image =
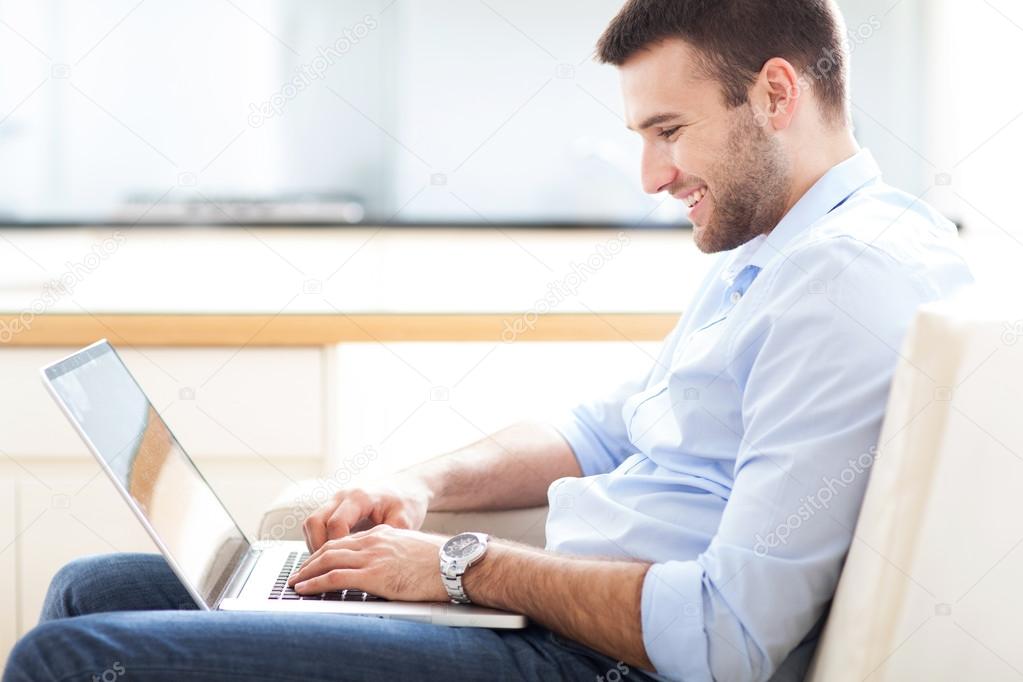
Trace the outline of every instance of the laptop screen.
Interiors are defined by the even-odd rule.
[[[170,555],[185,581],[211,606],[222,591],[234,567],[250,547],[247,539],[147,398],[114,349],[106,341],[93,345],[57,364],[45,369],[45,375],[59,398],[122,488],[126,491]]]

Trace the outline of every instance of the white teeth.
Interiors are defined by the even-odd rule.
[[[691,210],[694,206],[707,194],[707,188],[703,187],[695,191],[683,200]]]

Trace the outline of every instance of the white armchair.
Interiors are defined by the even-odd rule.
[[[1019,635],[1023,630],[1023,588],[1020,581],[1023,559],[1023,424],[1019,414],[1023,396],[1023,306],[1017,300],[995,305],[995,292],[975,291],[961,299],[922,310],[901,350],[902,359],[894,377],[879,448],[855,532],[809,682],[871,682],[982,680],[1019,681],[1023,664]]]

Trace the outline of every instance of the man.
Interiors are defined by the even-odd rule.
[[[307,519],[304,529],[313,554],[292,581],[302,594],[347,586],[406,601],[449,598],[438,571],[438,551],[446,538],[418,532],[428,510],[491,509],[550,504],[545,552],[496,539],[462,577],[462,589],[473,602],[527,614],[536,625],[524,631],[460,629],[332,616],[184,612],[190,601],[161,558],[133,555],[81,560],[61,571],[50,589],[42,623],[16,647],[4,680],[65,678],[122,665],[129,675],[157,679],[565,678],[723,680],[798,679],[804,672],[851,539],[902,338],[919,304],[946,296],[972,280],[955,247],[955,227],[922,203],[885,185],[869,152],[858,149],[849,124],[846,53],[839,12],[825,0],[629,0],[598,43],[599,58],[620,68],[628,125],[643,138],[642,181],[648,193],[666,192],[690,205],[696,245],[705,252],[723,252],[648,372],[607,397],[580,405],[557,424],[522,423],[379,484],[346,489]]]

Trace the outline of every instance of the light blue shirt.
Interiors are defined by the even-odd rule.
[[[720,256],[646,375],[624,385],[604,399],[581,404],[555,426],[571,445],[584,477],[559,479],[549,487],[548,550],[651,561],[641,596],[642,635],[647,654],[661,676],[688,681],[767,680],[821,619],[836,587],[876,450],[890,382],[905,334],[920,304],[948,296],[973,280],[959,253],[955,226],[927,205],[883,183],[872,155],[866,149],[831,169],[807,192],[772,231]]]

